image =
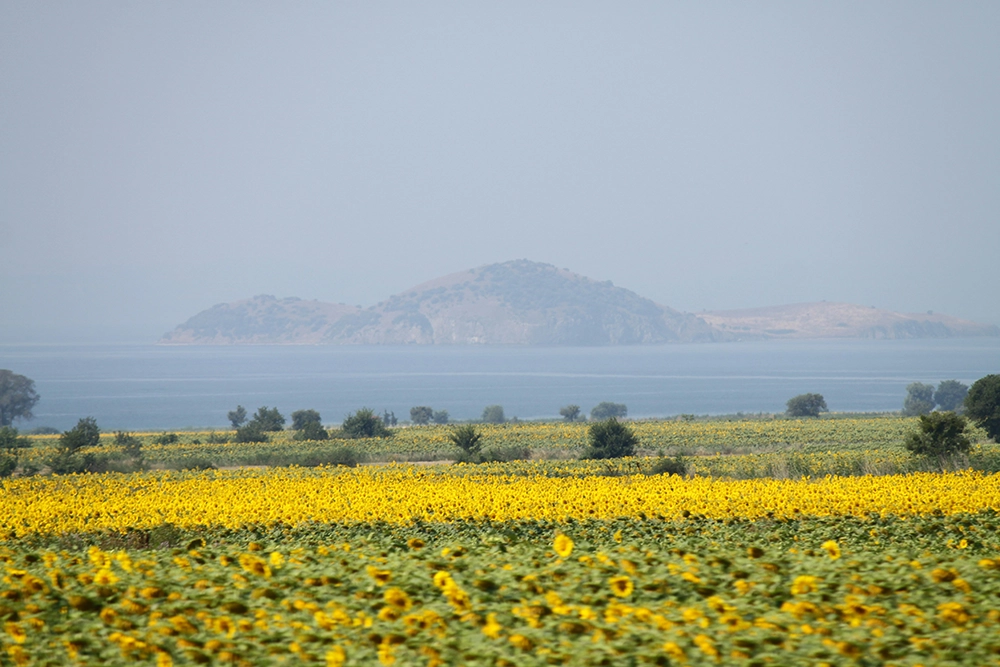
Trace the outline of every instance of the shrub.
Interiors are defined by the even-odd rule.
[[[482,415],[482,421],[485,423],[500,424],[505,422],[506,420],[503,407],[499,405],[491,405],[484,408]]]
[[[968,386],[956,380],[945,380],[939,384],[933,396],[933,400],[942,411],[958,411],[962,408],[963,402],[969,390]]]
[[[905,447],[913,454],[941,459],[968,453],[972,443],[965,433],[967,426],[966,418],[951,412],[936,412],[926,415],[920,415],[917,431],[910,433],[905,442]]]
[[[358,452],[348,447],[339,446],[323,452],[317,452],[304,456],[300,464],[305,467],[314,467],[324,465],[331,465],[351,467],[356,467],[362,459]]]
[[[345,435],[350,438],[362,438],[391,437],[392,433],[384,424],[381,418],[374,413],[374,411],[368,408],[363,408],[354,413],[348,415],[343,422],[342,429]]]
[[[257,421],[252,421],[247,424],[237,429],[235,435],[234,441],[237,443],[259,443],[268,441],[268,437]]]
[[[436,424],[447,424],[449,421],[449,414],[447,410],[442,410],[440,411],[434,411],[432,417],[432,421]]]
[[[660,457],[653,466],[650,472],[651,475],[657,475],[662,474],[684,476],[688,473],[688,463],[684,458],[679,455],[671,458],[665,457]]]
[[[221,434],[213,431],[206,437],[206,442],[210,444],[224,444],[230,442],[229,436],[225,434]]]
[[[820,413],[828,411],[824,398],[821,394],[813,393],[797,395],[786,402],[787,414],[792,417],[818,417]]]
[[[463,452],[458,460],[464,462],[481,462],[480,453],[482,435],[471,425],[466,425],[460,427],[454,428],[448,436],[449,440]]]
[[[613,417],[593,424],[589,427],[588,436],[590,446],[584,458],[598,459],[619,458],[634,455],[638,443],[638,439],[630,428],[625,424]]]
[[[429,406],[415,406],[410,409],[410,418],[413,423],[419,425],[425,425],[429,423],[433,417],[434,413],[433,409]]]
[[[250,423],[257,424],[260,429],[265,432],[277,432],[283,430],[285,419],[280,413],[277,408],[270,408],[263,406],[258,409]]]
[[[61,433],[59,430],[53,427],[47,426],[39,426],[27,431],[27,435],[53,435]]]
[[[140,439],[133,434],[117,430],[114,434],[115,444],[122,448],[123,453],[127,456],[134,459],[140,459],[142,456],[142,443]],[[172,434],[176,438],[176,434]]]
[[[976,381],[970,388],[964,402],[966,415],[986,431],[987,435],[996,442],[1000,443],[1000,375],[991,374]]]
[[[321,425],[318,421],[314,422],[305,422],[303,427],[295,433],[292,440],[299,441],[324,441],[329,438],[329,434]]]
[[[168,445],[177,443],[180,439],[176,433],[163,433],[153,439],[154,444],[161,445]]]
[[[500,463],[514,461],[527,460],[531,458],[531,448],[524,446],[510,445],[512,446],[504,446],[492,447],[482,452],[479,456],[479,460],[484,463],[495,462]]]
[[[228,412],[227,417],[230,421],[234,429],[240,428],[247,420],[247,414],[246,410],[242,405],[238,405],[235,410]]]
[[[581,417],[581,411],[580,406],[573,404],[560,408],[559,413],[566,422],[573,422],[579,420]]]
[[[590,415],[591,419],[597,420],[622,419],[627,416],[627,407],[625,404],[609,402],[604,401],[600,403],[591,410]]]
[[[298,431],[306,430],[307,425],[313,425],[321,427],[321,417],[317,410],[309,409],[307,410],[300,410],[296,411],[291,414],[292,422],[291,429]]]
[[[11,450],[31,447],[31,443],[29,439],[20,435],[17,428],[10,426],[0,427],[0,450]]]
[[[60,439],[60,448],[70,453],[74,453],[86,447],[93,447],[98,445],[100,440],[100,430],[93,417],[88,417],[79,420],[77,425],[72,429],[63,433]]]

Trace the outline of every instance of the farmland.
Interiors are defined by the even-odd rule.
[[[531,665],[705,664],[768,665],[987,665],[1000,663],[1000,476],[991,469],[996,447],[979,436],[967,469],[945,472],[919,469],[899,444],[912,421],[873,419],[637,423],[644,456],[612,461],[580,461],[566,455],[585,444],[585,427],[572,424],[530,424],[484,428],[488,446],[528,446],[533,459],[480,465],[414,464],[177,470],[155,467],[187,457],[233,461],[245,445],[206,442],[209,434],[184,434],[173,444],[153,445],[154,434],[143,435],[144,455],[155,468],[146,472],[17,477],[0,485],[0,662],[22,665],[104,664]],[[450,458],[445,428],[400,429],[391,440],[346,442],[375,459],[407,450],[431,458]],[[651,473],[658,453],[687,456],[687,477]],[[315,448],[333,445],[277,439],[260,447]],[[37,437],[25,455],[41,457],[50,443]],[[803,478],[802,470],[829,471]]]

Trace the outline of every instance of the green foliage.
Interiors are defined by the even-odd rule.
[[[596,420],[621,419],[627,417],[627,406],[624,404],[604,401],[600,403],[591,410],[590,415],[591,419]]]
[[[828,411],[825,399],[821,394],[813,393],[806,393],[794,397],[788,400],[786,406],[788,415],[794,417],[818,417],[820,413]]]
[[[223,444],[227,443],[231,440],[228,435],[220,433],[213,431],[206,437],[206,442],[210,444]]]
[[[15,419],[29,419],[33,418],[32,409],[40,398],[34,387],[34,381],[22,375],[17,374],[8,369],[0,369],[0,426],[10,426]]]
[[[235,435],[234,442],[239,443],[257,443],[268,442],[268,437],[257,421],[253,420],[244,426],[239,427],[236,431]]]
[[[965,409],[965,414],[979,426],[985,430],[988,436],[1000,444],[1000,374],[990,374],[976,381],[970,388],[964,401]]]
[[[574,422],[581,418],[581,411],[580,406],[573,404],[560,408],[559,413],[566,422]]]
[[[319,421],[306,421],[302,428],[296,431],[293,440],[300,441],[323,441],[329,439],[329,434],[327,430],[323,428]]]
[[[277,408],[269,408],[266,406],[261,406],[256,412],[251,422],[259,427],[261,431],[268,432],[275,432],[282,431],[285,423],[285,419],[280,413]]]
[[[490,405],[484,408],[481,419],[484,423],[499,424],[504,423],[506,420],[503,407],[500,405]]]
[[[235,410],[228,412],[227,417],[230,421],[234,429],[238,429],[246,422],[248,418],[246,410],[242,405],[238,405]]]
[[[373,410],[365,407],[347,416],[342,425],[342,429],[345,435],[350,438],[378,438],[391,437],[392,433],[385,425],[380,417],[375,414]]]
[[[464,458],[477,458],[480,452],[482,435],[471,425],[464,425],[453,429],[448,435],[448,439],[457,447],[462,450]],[[478,462],[478,460],[472,461],[467,462]]]
[[[177,443],[180,439],[176,433],[164,433],[157,436],[153,439],[153,443],[159,445],[168,445]]]
[[[428,406],[415,406],[410,409],[410,418],[413,423],[417,425],[426,425],[432,420],[434,413],[433,409]]]
[[[29,435],[54,435],[60,433],[59,429],[53,427],[47,426],[40,426],[32,429],[26,432]]]
[[[531,459],[531,448],[524,446],[511,445],[507,446],[494,446],[481,452],[479,456],[479,460],[484,463],[504,463],[514,461],[523,461]]]
[[[100,440],[100,430],[94,417],[87,417],[79,420],[77,425],[72,429],[63,433],[60,439],[60,448],[72,454],[86,447],[94,447],[98,445]]]
[[[449,423],[449,414],[447,410],[442,410],[440,411],[434,411],[432,417],[432,421],[436,424],[443,425]]]
[[[319,412],[312,409],[294,411],[291,415],[292,420],[291,429],[298,431],[306,430],[308,424],[313,424],[322,428],[321,423],[321,417]]]
[[[18,429],[10,426],[2,426],[0,429],[0,450],[11,450],[31,447],[31,442],[25,437],[19,435]]]
[[[656,475],[662,474],[683,476],[687,475],[689,466],[686,460],[680,456],[673,457],[660,457],[652,467],[649,474]]]
[[[963,402],[969,390],[968,386],[956,380],[945,380],[939,384],[933,396],[934,401],[940,410],[945,411],[955,411],[962,408]]]
[[[902,413],[905,416],[914,416],[923,415],[931,412],[934,408],[935,403],[934,398],[934,385],[926,384],[915,382],[907,386],[907,395],[904,401],[904,405]]]
[[[606,420],[592,424],[588,430],[589,448],[584,458],[598,459],[619,458],[634,455],[639,441],[633,430],[613,417]]]
[[[951,412],[936,412],[926,415],[920,415],[918,429],[907,437],[905,447],[913,454],[941,459],[969,452],[971,445],[970,439],[965,433],[967,426],[966,418]]]
[[[121,431],[115,431],[114,436],[115,444],[122,448],[124,454],[129,458],[138,459],[142,459],[142,443],[140,439],[133,434]],[[175,439],[167,443],[158,443],[161,444],[172,444],[177,442],[176,434],[170,434],[175,436]]]

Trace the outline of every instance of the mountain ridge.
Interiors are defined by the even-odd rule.
[[[555,266],[522,259],[482,266],[442,276],[400,292],[368,308],[262,295],[234,302],[218,304],[193,316],[160,339],[159,344],[237,345],[241,344],[332,345],[382,344],[461,345],[468,344],[561,345],[643,345],[676,342],[708,342],[792,338],[844,337],[895,338],[1000,335],[998,328],[940,315],[909,315],[845,304],[808,304],[694,314],[677,311],[606,281],[600,282]]]

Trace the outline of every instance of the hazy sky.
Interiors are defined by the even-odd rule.
[[[1000,324],[1000,2],[505,2],[501,3],[245,2],[5,2],[0,13],[0,342],[91,340],[152,341],[202,308],[263,293],[366,305],[445,273],[520,257],[546,262],[625,287],[669,306],[693,312],[827,299],[913,312],[930,310]]]

